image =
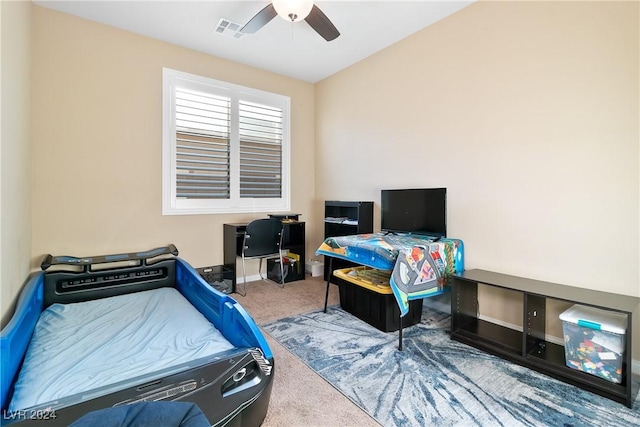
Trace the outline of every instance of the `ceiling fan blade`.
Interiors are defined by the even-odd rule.
[[[312,9],[309,15],[304,20],[319,34],[327,41],[331,41],[338,37],[340,33],[324,13],[314,4]]]
[[[247,34],[252,34],[256,32],[278,15],[272,3],[268,3],[270,4],[265,7],[259,12],[246,24],[241,28],[240,32]]]

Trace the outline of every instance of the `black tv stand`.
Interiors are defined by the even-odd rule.
[[[451,338],[597,394],[632,407],[637,391],[632,384],[632,313],[638,306],[640,298],[579,288],[476,269],[472,269],[453,277],[450,283],[452,289],[451,306],[452,319],[451,330]],[[566,366],[564,346],[545,340],[545,328],[546,302],[551,299],[580,304],[627,315],[627,320],[622,368],[622,382],[618,384]],[[478,318],[478,284],[505,289],[521,293],[523,304],[523,332],[515,330]]]

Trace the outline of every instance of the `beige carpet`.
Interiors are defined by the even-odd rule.
[[[380,426],[377,422],[304,364],[296,357],[265,333],[275,359],[275,374],[269,409],[262,427],[289,426]],[[325,283],[321,277],[313,278],[307,275],[307,280],[287,283],[283,289],[271,283],[260,281],[248,283],[247,296],[243,297],[237,294],[232,295],[250,314],[259,325],[291,315],[303,313],[321,309],[324,304]],[[332,285],[330,290],[329,305],[337,304],[339,300],[337,286]]]

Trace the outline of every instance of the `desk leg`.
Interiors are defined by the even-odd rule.
[[[403,336],[403,317],[404,316],[400,315],[399,322],[399,337],[398,350],[401,351],[403,350],[403,344],[402,346]]]
[[[329,272],[326,284],[326,289],[324,306],[324,310],[325,314],[327,312],[328,298],[330,282],[332,274],[332,264],[333,258],[329,256],[329,265],[328,270]]]
[[[231,272],[231,276],[232,283],[231,292],[236,294],[236,286],[237,268],[236,264],[237,260],[237,253],[238,227],[228,224],[224,224],[223,239],[223,251],[224,267]]]

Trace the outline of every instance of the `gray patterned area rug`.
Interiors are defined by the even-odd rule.
[[[423,313],[421,324],[404,329],[403,351],[397,351],[397,333],[384,333],[336,307],[330,307],[326,314],[321,311],[289,317],[263,325],[263,329],[336,388],[385,426],[640,426],[640,400],[636,399],[633,409],[478,350],[449,339],[449,315],[426,308]]]

